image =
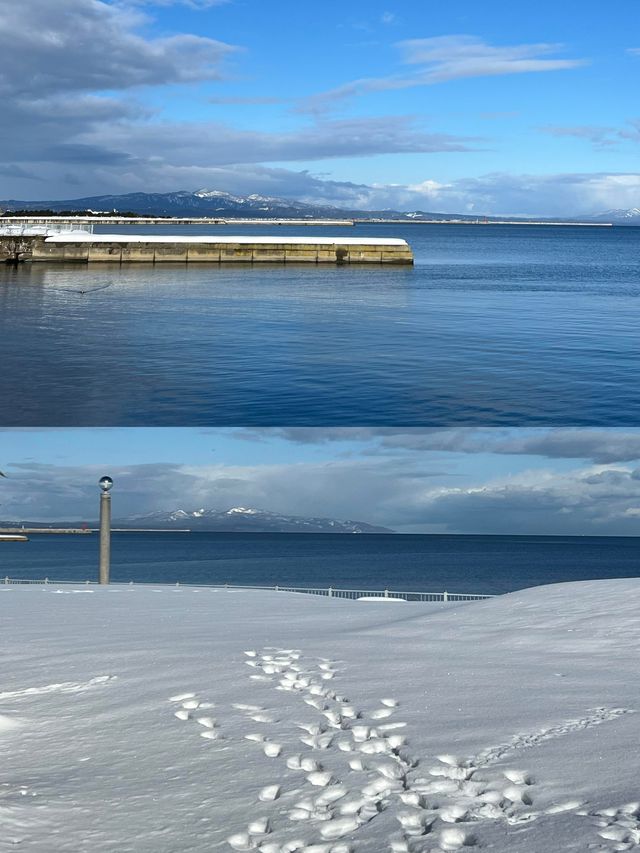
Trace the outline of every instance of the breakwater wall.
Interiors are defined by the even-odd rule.
[[[56,528],[34,527],[7,527],[0,529],[0,536],[19,535],[45,534],[60,535],[68,534],[77,535],[82,535],[91,533],[96,531],[86,528]]]
[[[355,239],[324,237],[250,237],[127,235],[58,234],[49,236],[0,236],[0,259],[10,263],[30,262],[117,263],[250,263],[408,264],[413,264],[413,256],[409,246],[405,240],[394,238],[365,238]]]
[[[78,225],[98,225],[121,226],[149,225],[172,226],[193,225],[197,226],[210,225],[289,226],[332,226],[347,227],[356,225],[354,219],[344,219],[316,218],[312,219],[298,218],[274,218],[202,217],[120,216],[116,215],[94,216],[61,216],[49,215],[15,216],[6,213],[0,217],[0,225],[19,226],[29,227],[35,225],[73,228]]]

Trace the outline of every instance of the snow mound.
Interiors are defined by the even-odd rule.
[[[399,602],[406,603],[406,600],[402,598],[390,596],[360,596],[355,600],[363,602]]]

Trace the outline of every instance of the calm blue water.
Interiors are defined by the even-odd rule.
[[[542,584],[601,578],[634,577],[640,575],[640,538],[412,535],[258,534],[126,534],[114,534],[112,541],[112,580],[133,581],[289,585],[424,591],[443,591],[491,594]],[[83,580],[97,577],[97,535],[35,535],[26,543],[4,543],[0,545],[0,576]]]
[[[0,425],[408,425],[615,425],[640,423],[640,228],[400,225],[308,230],[313,235],[406,236],[417,260],[415,268],[174,266],[74,267],[44,266],[0,267]],[[301,228],[242,228],[243,233],[308,233]],[[82,296],[76,290],[110,286]]]

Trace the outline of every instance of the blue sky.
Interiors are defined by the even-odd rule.
[[[67,198],[104,192],[192,190],[203,187],[241,193],[256,192],[352,206],[534,215],[578,214],[640,205],[638,158],[640,112],[635,94],[640,72],[640,6],[633,0],[518,3],[461,0],[454,4],[417,0],[382,2],[267,3],[262,0],[59,0],[28,0],[5,11],[0,26],[0,84],[7,130],[0,143],[0,198]]]
[[[640,535],[640,431],[619,429],[501,429],[301,428],[258,429],[80,428],[71,430],[7,429],[0,431],[0,469],[7,475],[0,479],[0,520],[90,519],[94,515],[98,477],[109,473],[114,479],[114,515],[123,516],[161,510],[247,506],[284,513],[361,520],[408,532]]]

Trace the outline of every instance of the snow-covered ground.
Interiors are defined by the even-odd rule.
[[[335,237],[298,236],[230,235],[172,235],[152,234],[148,235],[75,233],[71,236],[74,242],[87,242],[98,243],[111,242],[136,243],[179,243],[264,244],[355,245],[390,246],[394,247],[407,245],[406,240],[398,238],[359,237],[355,238]],[[51,243],[67,242],[70,238],[68,234],[56,234],[48,236],[46,242]]]
[[[0,587],[1,640],[0,687],[0,850],[142,853],[260,849],[263,853],[481,850],[514,853],[640,850],[638,755],[640,724],[638,579],[545,586],[482,602],[454,605],[339,601],[285,593],[160,587]]]

